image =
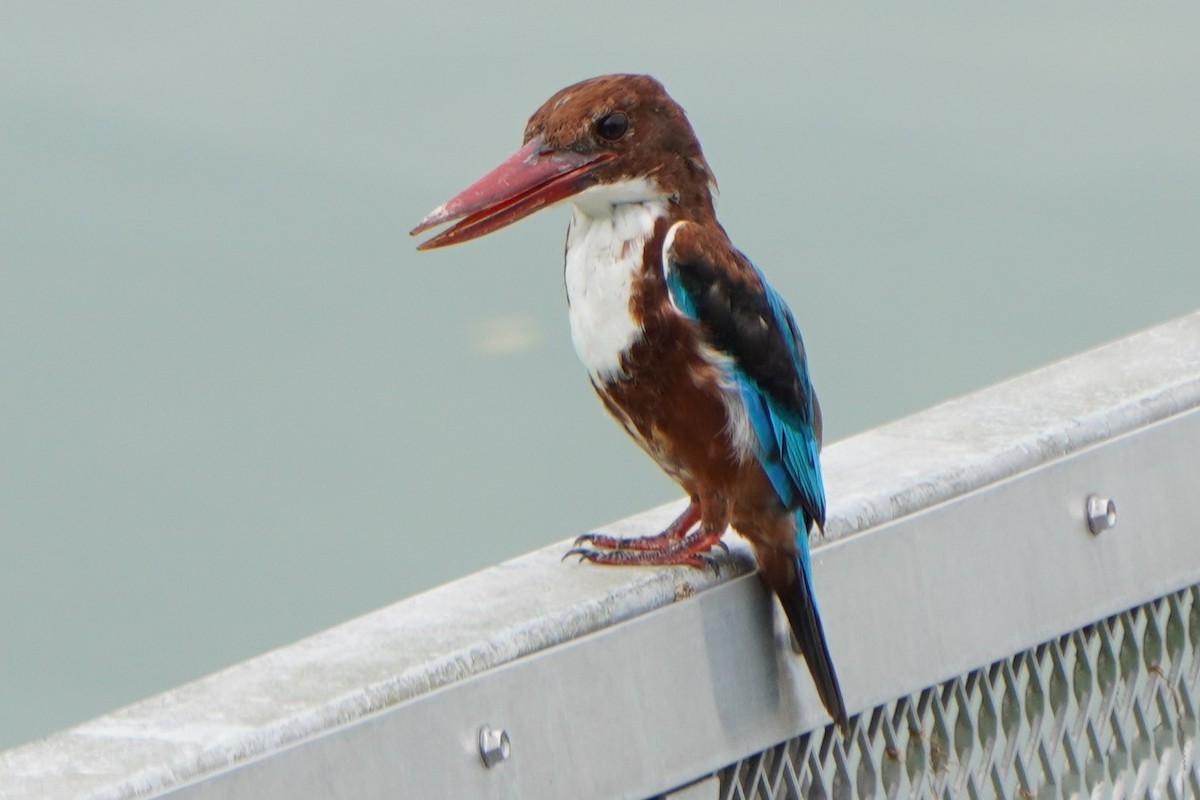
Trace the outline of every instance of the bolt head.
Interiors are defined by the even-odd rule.
[[[1117,520],[1117,512],[1115,503],[1112,499],[1091,494],[1086,500],[1086,518],[1089,529],[1094,535],[1115,527]]]
[[[486,767],[490,768],[509,758],[511,751],[511,746],[508,732],[502,728],[495,728],[489,725],[484,725],[479,732],[479,749],[482,760]]]

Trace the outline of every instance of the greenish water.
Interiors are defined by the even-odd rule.
[[[590,75],[620,70],[655,73],[689,112],[722,187],[719,211],[732,236],[790,301],[805,333],[832,440],[1200,306],[1200,13],[1193,9],[906,9],[902,12],[775,5],[746,13],[723,3],[499,6],[472,2],[447,6],[270,4],[8,6],[0,22],[0,748],[45,734],[452,578],[674,497],[677,491],[602,413],[571,350],[562,293],[563,210],[550,211],[474,244],[418,255],[405,232],[429,210],[517,148],[526,116],[558,87]]]

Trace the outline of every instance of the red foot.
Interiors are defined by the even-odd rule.
[[[574,543],[577,548],[582,545],[608,550],[657,551],[665,550],[683,539],[700,519],[701,513],[699,502],[692,500],[684,511],[659,534],[649,536],[625,538],[592,533],[585,534],[577,538]]]
[[[602,565],[645,566],[685,565],[700,569],[712,568],[715,574],[720,575],[719,562],[709,553],[715,545],[727,550],[721,539],[721,534],[698,530],[663,547],[652,550],[618,549],[598,550],[587,547],[575,547],[563,556],[577,555],[583,560]]]

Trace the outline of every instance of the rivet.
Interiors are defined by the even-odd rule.
[[[495,728],[490,725],[485,725],[479,729],[479,749],[482,760],[486,767],[490,768],[509,758],[511,750],[510,739],[506,730],[502,728]]]
[[[1086,518],[1089,530],[1095,535],[1115,527],[1117,521],[1117,511],[1113,499],[1096,495],[1089,495],[1086,502]]]

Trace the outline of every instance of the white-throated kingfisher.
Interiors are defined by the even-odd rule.
[[[603,404],[642,448],[685,490],[691,501],[681,515],[658,535],[628,540],[588,533],[571,552],[598,564],[715,566],[710,552],[730,525],[751,543],[762,575],[780,599],[825,707],[843,733],[849,729],[847,713],[813,594],[808,538],[811,529],[824,523],[826,505],[820,467],[821,413],[809,376],[804,346],[792,313],[747,257],[734,247],[715,215],[712,193],[716,183],[684,111],[653,77],[611,74],[577,83],[554,94],[528,121],[522,147],[508,160],[428,215],[411,233],[449,222],[457,223],[418,246],[427,249],[466,241],[496,230],[568,198],[574,206],[566,242],[565,281],[573,343]]]

